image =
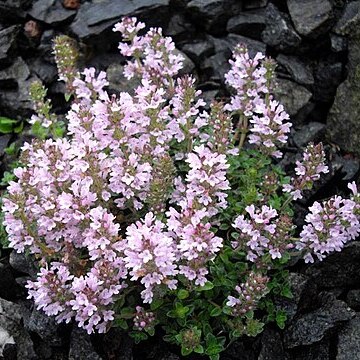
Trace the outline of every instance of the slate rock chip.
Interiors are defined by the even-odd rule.
[[[289,80],[283,79],[277,79],[278,86],[275,90],[275,97],[284,107],[290,116],[295,116],[302,109],[307,105],[312,96],[312,93],[304,87],[296,83]]]
[[[328,0],[286,0],[291,18],[298,33],[305,36],[316,37],[326,32],[331,25],[333,17],[333,11],[331,2]]]
[[[33,344],[29,334],[25,330],[22,323],[21,306],[11,302],[5,300],[0,298],[0,338],[3,339],[3,344],[0,344],[0,351],[3,350],[3,352],[5,343],[16,344],[17,358],[20,359],[33,360],[37,359],[34,349]],[[4,339],[6,334],[8,335],[8,339]]]
[[[339,333],[336,360],[360,360],[360,315],[358,312],[355,317],[351,320],[343,327]]]
[[[241,2],[229,0],[192,0],[187,4],[187,8],[189,15],[195,19],[200,20],[203,27],[209,32],[213,34],[223,34],[225,30],[227,21],[232,15],[237,14],[241,11]]]
[[[106,30],[111,30],[113,26],[116,22],[120,21],[123,16],[130,15],[135,16],[141,14],[142,17],[150,12],[154,14],[152,22],[156,21],[158,27],[161,24],[163,19],[161,11],[169,5],[169,0],[106,0],[99,2],[86,2],[82,4],[77,13],[76,17],[71,25],[71,30],[81,39],[83,39],[99,35]],[[146,24],[150,27],[150,22]]]
[[[357,311],[359,311],[360,309],[360,289],[353,289],[348,292],[346,299],[347,304],[353,309]]]
[[[86,332],[86,331],[77,327],[74,327],[71,333],[70,346],[68,360],[102,360],[100,356],[96,353],[90,340],[90,336]]]
[[[334,32],[341,35],[346,35],[353,31],[358,25],[360,20],[360,0],[349,2],[348,1],[342,15],[336,24],[333,29]]]
[[[19,32],[20,28],[18,25],[14,25],[0,30],[0,65],[9,65],[11,64],[12,56],[13,56],[16,45],[16,39]]]
[[[301,42],[301,38],[296,32],[293,27],[287,14],[280,12],[276,6],[271,3],[267,6],[266,15],[266,27],[262,33],[261,38],[263,42],[272,47],[278,50],[287,52],[295,49],[299,46]]]
[[[38,0],[33,3],[31,10],[29,11],[29,15],[33,18],[51,25],[56,26],[62,23],[62,22],[71,21],[71,19],[75,17],[76,13],[76,10],[71,10],[64,8],[60,0]]]
[[[349,308],[345,302],[336,299],[332,293],[321,293],[322,299],[322,306],[318,309],[303,315],[298,318],[293,320],[286,330],[284,337],[284,344],[286,348],[294,348],[300,346],[305,346],[313,344],[322,340],[328,331],[351,319],[355,316],[355,312]]]
[[[227,30],[228,32],[237,34],[256,39],[261,41],[261,32],[265,29],[266,25],[266,13],[265,9],[260,9],[256,10],[243,12],[238,15],[234,17],[230,18],[227,24]]]

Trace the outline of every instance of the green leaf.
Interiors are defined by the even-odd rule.
[[[287,317],[286,313],[282,310],[278,310],[276,313],[276,315],[275,319],[277,324],[280,329],[284,329],[286,323]]]
[[[180,289],[179,291],[178,289],[177,296],[180,300],[182,300],[188,298],[189,294],[189,292],[188,291],[184,289]]]
[[[129,334],[134,340],[137,345],[140,341],[142,341],[148,339],[148,335],[146,333],[135,331],[131,332]]]
[[[183,347],[181,347],[181,354],[182,356],[186,356],[190,354],[193,350],[189,348]]]
[[[210,290],[214,288],[214,286],[212,282],[208,281],[205,285],[198,288],[196,289],[199,291],[206,291]]]
[[[121,329],[126,330],[128,329],[128,325],[125,319],[119,318],[117,318],[114,322],[114,326],[116,327],[120,327]]]
[[[220,307],[214,307],[210,313],[210,316],[215,317],[216,317],[222,314],[222,308]]]
[[[155,301],[154,299],[150,305],[150,309],[152,310],[155,310],[159,308],[159,307],[163,305],[164,301],[163,299],[155,299]]]
[[[133,318],[135,313],[133,308],[129,307],[128,307],[121,309],[120,314],[119,316],[124,319],[129,319]]]
[[[200,345],[198,345],[194,348],[194,352],[199,354],[203,354],[204,353],[204,349],[202,345],[198,344]]]
[[[9,133],[13,132],[15,124],[19,122],[16,120],[5,117],[0,117],[0,132],[3,133]]]

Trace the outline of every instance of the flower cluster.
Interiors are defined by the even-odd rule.
[[[304,152],[302,161],[296,161],[295,172],[297,176],[296,178],[292,178],[290,184],[283,185],[283,191],[290,193],[290,194],[294,200],[300,199],[304,196],[302,195],[303,190],[308,190],[312,188],[313,182],[319,180],[321,173],[325,174],[329,172],[328,168],[325,164],[325,155],[322,144],[320,143],[316,145],[310,144],[307,146]]]
[[[293,226],[290,218],[286,215],[281,215],[279,218],[276,210],[263,204],[262,209],[255,209],[254,204],[245,208],[251,219],[246,219],[244,215],[241,215],[236,218],[233,226],[241,232],[238,239],[232,242],[232,246],[236,249],[239,248],[247,250],[247,259],[254,262],[268,252],[270,254],[272,259],[281,258],[284,252],[292,248],[293,244],[290,237]]]
[[[300,240],[296,245],[297,249],[304,251],[304,256],[305,262],[314,262],[314,255],[321,260],[327,255],[335,251],[341,251],[345,243],[356,238],[360,233],[359,209],[360,209],[359,197],[355,182],[348,186],[353,192],[353,197],[349,199],[344,199],[339,196],[335,196],[329,200],[322,203],[316,202],[309,208],[310,212],[305,218],[306,224],[300,234]]]
[[[260,299],[266,295],[269,291],[267,285],[269,281],[269,278],[261,274],[258,274],[254,272],[250,272],[245,283],[239,284],[241,285],[235,287],[235,289],[238,293],[236,297],[230,295],[227,297],[227,301],[226,305],[232,308],[232,316],[242,316],[251,311],[255,309],[257,304]]]
[[[250,58],[249,54],[245,46],[238,46],[234,52],[234,60],[230,60],[231,69],[225,76],[227,84],[234,88],[236,92],[231,101],[225,108],[233,112],[239,116],[238,129],[238,133],[242,133],[240,140],[240,145],[242,146],[247,130],[249,122],[253,125],[250,129],[249,143],[257,145],[264,154],[278,158],[282,158],[282,152],[277,149],[278,146],[287,142],[287,135],[290,131],[291,123],[287,121],[289,117],[280,103],[272,99],[271,93],[274,80],[274,65],[272,61],[265,58],[263,54],[257,53],[254,58]]]
[[[136,314],[133,320],[134,324],[134,328],[141,331],[142,330],[147,330],[153,328],[155,320],[155,317],[153,312],[149,312],[144,309],[143,307],[137,305],[136,310]]]
[[[130,58],[124,70],[125,78],[139,77],[139,86],[131,93],[108,94],[106,74],[91,68],[78,71],[75,66],[77,56],[74,45],[66,36],[55,41],[55,53],[60,76],[74,100],[66,116],[68,137],[59,139],[55,132],[57,121],[45,96],[47,92],[39,82],[31,88],[38,116],[31,119],[39,129],[47,129],[40,138],[24,145],[20,161],[22,165],[14,170],[16,181],[11,181],[3,201],[4,222],[11,246],[17,251],[33,253],[40,267],[37,277],[26,285],[37,307],[60,322],[74,320],[89,333],[107,331],[115,317],[118,325],[127,328],[126,320],[130,314],[134,331],[141,339],[154,332],[154,326],[168,317],[177,318],[172,324],[163,324],[173,342],[181,343],[184,355],[192,351],[212,354],[223,349],[224,339],[208,333],[204,342],[202,331],[227,326],[236,335],[238,323],[247,334],[256,334],[262,325],[249,314],[269,291],[267,271],[272,268],[275,273],[286,258],[285,253],[294,247],[304,252],[306,261],[314,261],[313,254],[321,260],[328,253],[340,250],[346,242],[360,235],[360,197],[354,184],[349,184],[353,194],[349,200],[337,196],[322,204],[316,202],[311,208],[299,239],[292,238],[293,226],[288,207],[290,201],[298,198],[327,170],[321,145],[307,147],[302,162],[296,164],[297,178],[283,188],[292,195],[288,198],[278,190],[285,181],[281,171],[276,170],[269,157],[282,157],[277,147],[286,142],[291,123],[283,108],[271,95],[274,85],[274,63],[259,53],[252,60],[245,47],[237,46],[226,81],[236,92],[229,103],[213,102],[209,113],[191,75],[177,76],[183,61],[171,39],[162,36],[162,30],[153,28],[139,36],[145,25],[132,18],[124,18],[113,30],[121,32],[126,43],[119,44],[120,53]],[[239,152],[247,132],[250,147]],[[239,119],[237,130],[232,129],[232,114]],[[223,322],[229,312],[239,318]],[[201,313],[208,323],[216,318],[211,326],[200,322]],[[249,182],[251,189],[246,196],[242,193]],[[245,281],[238,285],[245,271],[248,275]],[[225,234],[235,238],[232,244]],[[230,223],[238,232],[230,231]],[[235,288],[237,297],[230,295]]]

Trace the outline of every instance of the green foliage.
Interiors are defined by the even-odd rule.
[[[4,134],[13,133],[18,133],[22,132],[23,128],[24,125],[22,121],[17,120],[8,118],[6,117],[0,116],[0,133]]]

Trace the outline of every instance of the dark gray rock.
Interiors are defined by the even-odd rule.
[[[337,169],[343,174],[342,179],[344,181],[350,181],[354,180],[357,175],[358,175],[360,167],[359,160],[350,155],[344,156],[340,156],[337,154],[335,154],[332,161],[331,162],[331,166],[335,169]]]
[[[2,157],[4,155],[6,147],[7,147],[11,138],[11,136],[10,134],[0,135],[0,157]]]
[[[44,31],[41,37],[40,42],[38,49],[40,51],[42,60],[55,64],[53,52],[53,41],[55,37],[55,33],[54,30],[47,30],[45,31]]]
[[[330,34],[331,46],[331,50],[336,53],[346,51],[348,47],[348,40],[346,37],[335,34]]]
[[[67,9],[63,7],[60,0],[38,0],[34,2],[32,7],[28,14],[35,19],[46,23],[55,26],[60,24],[66,21],[71,21],[71,19],[75,17],[77,11]]]
[[[310,142],[313,142],[317,143],[322,138],[325,133],[326,124],[315,122],[309,122],[311,123],[305,125],[299,130],[297,130],[293,136],[293,140],[296,146],[300,148],[304,146]]]
[[[358,25],[360,21],[360,0],[349,2],[348,2],[341,17],[333,29],[334,32],[341,35],[346,35],[352,32]]]
[[[226,23],[229,18],[235,14],[239,13],[241,10],[241,2],[239,2],[228,0],[192,0],[187,4],[187,8],[191,16],[195,19],[199,19],[207,31],[214,34],[223,34],[226,27]]]
[[[345,288],[357,287],[360,282],[360,272],[358,271],[360,266],[360,243],[356,242],[352,242],[344,246],[343,250],[330,255],[321,262],[314,263],[306,268],[305,272],[319,287],[328,289],[340,287]]]
[[[31,113],[33,106],[29,96],[29,89],[32,82],[39,79],[34,75],[30,76],[30,71],[26,63],[19,57],[15,60],[14,64],[7,68],[0,71],[0,87],[4,88],[0,95],[0,106],[4,107],[11,117],[17,117],[18,115],[27,116]]]
[[[350,359],[359,360],[360,358],[360,314],[358,313],[356,317],[349,321],[339,333],[338,342],[337,353],[336,360],[346,360]]]
[[[281,338],[279,333],[271,328],[266,328],[261,337],[261,345],[262,345],[260,353],[257,360],[287,360],[286,354],[284,351]]]
[[[332,345],[334,344],[334,340],[329,337],[324,338],[323,340],[318,343],[312,344],[311,346],[307,346],[295,348],[289,351],[289,360],[333,360],[332,353]]]
[[[268,0],[245,0],[243,5],[244,7],[244,9],[253,9],[265,7],[268,3]]]
[[[15,279],[12,273],[9,265],[7,264],[0,263],[0,297],[5,299],[8,300],[15,298],[19,290],[19,289],[15,281]]]
[[[0,21],[5,23],[18,22],[22,21],[25,18],[26,14],[26,9],[28,9],[30,5],[31,7],[32,0],[5,0],[7,1],[2,0],[1,2],[0,0]]]
[[[181,76],[185,75],[186,74],[193,74],[194,76],[195,65],[193,61],[183,52],[177,49],[175,49],[175,54],[177,55],[181,55],[183,58],[183,68],[180,70],[178,75]]]
[[[327,134],[331,141],[339,145],[343,150],[360,154],[360,109],[359,105],[360,99],[360,17],[358,17],[356,22],[352,21],[353,27],[349,34],[349,49],[347,69],[348,75],[347,79],[338,87],[333,105],[328,114],[328,130]]]
[[[287,0],[288,9],[296,30],[302,35],[312,37],[316,37],[326,32],[331,25],[333,17],[332,5],[329,0],[304,0],[300,1],[296,0]]]
[[[320,62],[315,71],[314,100],[324,102],[332,102],[336,92],[338,85],[344,80],[343,75],[344,71],[342,62],[336,62],[334,63],[330,62],[324,61]]]
[[[284,335],[284,344],[286,348],[294,348],[300,346],[307,346],[321,341],[330,330],[337,327],[355,316],[355,312],[349,308],[345,302],[335,299],[334,295],[329,293],[321,293],[322,299],[322,306],[318,309],[302,316],[292,321]]]
[[[227,24],[227,31],[231,33],[239,34],[244,36],[256,39],[261,40],[261,32],[265,29],[266,23],[266,14],[265,9],[260,9],[258,10],[243,12],[238,15],[234,17],[230,18]]]
[[[286,69],[288,73],[289,73],[293,80],[300,84],[305,85],[311,85],[314,83],[314,79],[311,68],[306,64],[301,61],[295,56],[288,56],[281,54],[276,58],[277,63]]]
[[[289,114],[290,116],[294,116],[308,103],[312,96],[312,93],[304,87],[293,82],[285,79],[278,79],[277,81],[278,85],[275,90],[275,98],[283,105],[285,109]]]
[[[213,54],[214,52],[214,45],[210,39],[205,39],[203,40],[197,40],[193,42],[189,42],[185,44],[181,47],[181,50],[187,55],[196,63],[198,64],[207,57]]]
[[[353,309],[357,311],[359,311],[360,309],[360,290],[358,289],[353,289],[355,290],[350,290],[347,295],[346,300],[347,304]],[[360,351],[359,352],[360,354]]]
[[[44,83],[48,84],[56,80],[57,80],[57,74],[58,76],[56,65],[50,63],[42,60],[44,59],[37,57],[28,61],[28,65],[31,72],[36,74]]]
[[[11,61],[16,45],[16,39],[19,32],[20,28],[18,25],[14,25],[1,30],[0,31],[0,64],[2,65],[6,64],[9,65]]]
[[[134,342],[132,338],[131,338],[120,329],[118,328],[111,328],[104,336],[103,343],[103,347],[105,352],[108,359],[125,360],[133,360],[133,348]]]
[[[24,329],[22,323],[21,309],[20,305],[18,305],[0,298],[0,339],[1,337],[0,346],[0,353],[6,343],[16,344],[17,354],[17,359],[35,360],[37,357],[35,353],[32,341],[28,333]]]
[[[101,360],[101,358],[95,351],[92,345],[90,340],[90,336],[83,330],[77,327],[74,327],[71,334],[70,345],[69,355],[68,360]]]
[[[34,309],[28,318],[24,317],[24,326],[27,331],[32,332],[37,334],[40,338],[53,346],[61,346],[61,338],[58,333],[58,326],[54,318],[46,315],[43,311]]]
[[[110,30],[116,22],[120,21],[122,17],[130,14],[135,16],[141,14],[142,16],[151,13],[156,15],[157,26],[159,26],[162,12],[169,4],[169,0],[105,0],[97,2],[84,2],[79,9],[75,19],[71,25],[71,29],[79,38],[84,39],[93,36],[99,35],[106,30]],[[148,27],[151,24],[147,23]]]
[[[184,41],[189,40],[192,36],[196,31],[196,30],[191,22],[189,22],[188,17],[181,13],[175,13],[171,18],[164,32],[165,35],[173,38],[175,42]]]
[[[287,14],[283,13],[278,10],[276,6],[270,3],[267,7],[266,14],[266,27],[261,36],[263,42],[270,46],[271,46],[278,50],[283,51],[291,51],[298,47],[301,42],[301,38],[296,32],[291,24],[290,20]]]
[[[32,259],[27,255],[23,253],[17,253],[14,249],[10,254],[9,259],[9,263],[12,268],[21,273],[27,274],[31,276],[36,276],[37,272],[38,272],[36,267]]]

